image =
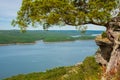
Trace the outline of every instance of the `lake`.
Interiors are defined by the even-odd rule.
[[[97,46],[94,40],[80,40],[82,41],[77,41],[63,42],[59,42],[45,43],[41,41],[38,41],[34,44],[22,44],[12,45],[0,46],[0,78],[10,77],[11,76],[19,74],[35,72],[44,71],[47,69],[50,69],[55,67],[64,66],[68,66],[73,65],[84,60],[86,56],[94,55],[98,47]]]

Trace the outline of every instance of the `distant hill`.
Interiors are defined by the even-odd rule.
[[[93,35],[97,35],[102,33],[102,31],[86,31],[86,32],[85,34],[81,36],[81,33],[79,32],[81,31],[73,30],[52,30],[48,31],[38,30],[28,30],[24,33],[22,33],[18,30],[0,30],[0,44],[9,44],[24,43],[35,43],[35,41],[39,40],[43,40],[45,42],[52,42],[67,41],[82,40],[86,40],[93,39],[96,37]],[[80,35],[80,36],[76,37],[72,37],[77,35]]]

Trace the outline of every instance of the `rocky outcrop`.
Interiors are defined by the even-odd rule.
[[[98,37],[97,35],[96,41],[95,39],[97,46],[98,44],[99,48],[96,53],[95,57],[97,62],[100,64],[105,66],[105,64],[106,66],[108,62],[109,62],[112,50],[113,50],[112,45],[113,47],[113,43],[106,38],[103,39],[101,35],[99,35]]]
[[[95,40],[97,45],[99,46],[99,48],[97,52],[96,51],[96,55],[95,57],[97,62],[103,66],[105,67],[105,69],[103,73],[104,73],[102,79],[105,80],[112,80],[113,76],[118,72],[118,69],[120,65],[120,17],[117,17],[113,18],[108,24],[107,22],[106,29],[107,27],[106,33],[107,37],[106,38],[104,37],[103,39],[102,35],[97,36]]]

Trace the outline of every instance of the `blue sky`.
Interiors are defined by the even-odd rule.
[[[21,5],[22,1],[23,0],[1,0],[0,3],[0,30],[7,30],[16,29],[20,29],[17,27],[13,27],[11,26],[11,22],[14,18],[15,20],[16,14],[17,16],[17,11],[18,11]],[[71,26],[60,27],[54,26],[48,30],[75,30],[75,27]],[[90,25],[92,24],[88,25],[88,30],[105,30],[105,28],[104,27],[92,25]],[[27,29],[29,29],[32,30],[30,29],[41,30],[42,28],[43,27],[34,28],[30,27]]]

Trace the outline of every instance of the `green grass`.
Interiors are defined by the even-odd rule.
[[[75,38],[70,36],[73,35],[77,34],[79,33],[75,33],[68,31],[28,31],[24,33],[19,32],[21,31],[15,30],[1,30],[0,33],[0,44],[9,44],[24,43],[33,43],[38,40],[43,40],[45,42],[52,42],[67,41],[82,40],[94,39],[96,37],[90,36],[84,36],[79,37]]]
[[[73,39],[80,40],[91,40],[95,39],[95,36],[91,36],[85,35],[86,36],[77,37],[79,38],[75,38]]]
[[[100,80],[101,74],[101,68],[99,64],[97,63],[96,62],[94,58],[95,57],[87,57],[83,62],[83,64],[75,66],[64,67],[54,68],[55,69],[48,70],[45,72],[41,72],[26,74],[20,74],[16,76],[13,76],[9,78],[3,79],[6,80]]]

